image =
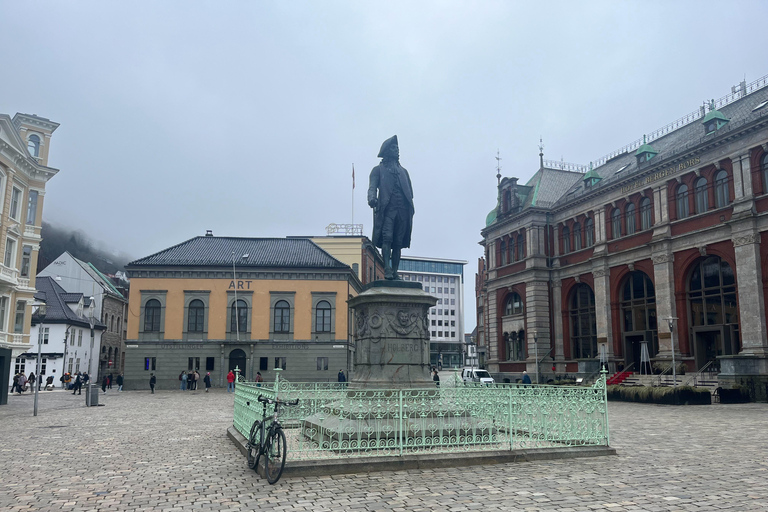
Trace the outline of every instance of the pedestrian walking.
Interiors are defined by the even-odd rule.
[[[235,390],[235,376],[234,371],[230,370],[226,377],[228,384],[228,392],[234,392]]]
[[[86,385],[89,383],[90,377],[87,372],[83,372],[82,377],[82,385]]]
[[[524,371],[522,381],[523,385],[530,385],[532,381],[531,380],[530,376],[527,373],[527,371]]]
[[[263,378],[259,370],[257,372],[255,380],[257,387],[261,387],[261,383],[263,382]]]
[[[113,375],[112,373],[109,373],[107,377],[108,377],[107,387],[108,389],[112,389]]]
[[[19,384],[19,375],[20,374],[16,373],[13,378],[13,384],[11,390],[11,394],[15,392],[16,392],[17,388]]]
[[[83,382],[82,379],[82,375],[78,372],[75,379],[73,389],[73,395],[76,394],[81,394],[81,390]]]
[[[339,383],[342,383],[346,382],[346,377],[343,371],[340,368],[337,379]]]
[[[35,372],[30,372],[30,374],[27,380],[28,385],[29,383],[29,388],[31,392],[34,392],[34,387],[36,383],[36,377],[34,373]]]
[[[54,377],[52,376],[48,376],[46,380],[46,384],[45,389],[50,391],[54,389]]]
[[[436,387],[440,387],[440,380],[437,369],[433,370],[433,380],[435,383]]]
[[[182,391],[187,389],[187,381],[188,377],[185,371],[182,371],[178,379],[182,382],[180,384],[180,388]]]
[[[118,375],[116,379],[116,382],[118,386],[118,391],[121,392],[123,387],[124,379],[124,377],[122,373]]]
[[[210,372],[207,372],[207,373],[204,379],[206,393],[208,392],[210,387],[211,387],[211,381]]]
[[[103,393],[106,393],[107,388],[109,384],[109,379],[107,375],[104,375],[102,381],[101,385]]]
[[[27,381],[27,377],[22,373],[20,373],[19,376],[19,382],[17,388],[18,394],[20,394],[21,395],[26,388]]]
[[[193,373],[193,390],[196,390],[199,378],[199,373],[195,370]]]
[[[151,393],[154,394],[155,390],[156,378],[154,374],[152,372],[149,382],[151,390]]]

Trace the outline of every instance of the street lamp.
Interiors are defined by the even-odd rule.
[[[232,251],[233,275],[234,297],[235,312],[236,314],[235,318],[236,332],[236,339],[239,343],[239,313],[238,309],[237,286],[235,261],[235,253],[236,252]],[[250,257],[248,253],[241,255],[241,259],[244,260]]]
[[[535,354],[536,364],[536,383],[538,384],[540,383],[539,378],[539,365],[538,350],[537,335],[537,331],[533,331],[534,343]]]
[[[37,313],[39,319],[38,330],[38,348],[37,361],[36,380],[40,382],[41,364],[41,353],[43,337],[43,322],[44,322],[47,310],[47,306],[44,302],[42,303],[32,304],[38,306]],[[34,404],[34,410],[33,415],[37,416],[38,412],[38,408],[39,386],[37,382],[32,382],[35,391]]]
[[[673,395],[675,400],[675,404],[677,404],[676,385],[676,369],[675,354],[674,331],[674,321],[677,320],[677,317],[668,317],[668,322],[671,338],[672,367],[673,379]]]
[[[88,361],[88,367],[89,381],[87,385],[90,386],[86,390],[86,394],[87,406],[90,407],[91,405],[91,384],[90,380],[92,379],[91,370],[91,361],[93,357],[94,339],[95,338],[94,334],[95,320],[92,313],[88,318],[90,329],[90,351]],[[91,296],[91,302],[93,303],[95,297]]]

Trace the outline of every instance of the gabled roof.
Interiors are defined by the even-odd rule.
[[[71,293],[67,292],[57,283],[53,277],[38,277],[36,280],[37,293],[36,291],[35,298],[46,302],[47,309],[44,321],[46,323],[66,323],[86,327],[90,327],[89,318],[85,316],[79,316],[66,304],[76,302],[84,298],[82,293]],[[94,318],[94,328],[99,329],[106,329],[106,325],[102,323],[96,318]],[[40,321],[38,314],[32,314],[32,324],[37,325]]]
[[[125,268],[156,266],[190,266],[231,267],[234,259],[238,268],[258,267],[279,268],[308,268],[341,269],[350,267],[336,259],[310,240],[297,238],[251,238],[199,236],[159,252],[129,263]],[[247,254],[247,258],[240,257]]]
[[[536,172],[526,185],[532,187],[532,192],[528,196],[523,204],[523,209],[532,206],[551,207],[557,200],[561,198],[572,185],[580,181],[584,175],[578,172],[560,170],[558,169],[543,168]]]

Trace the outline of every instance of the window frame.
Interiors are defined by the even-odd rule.
[[[686,184],[682,183],[677,188],[675,192],[676,214],[678,220],[684,219],[690,217],[690,212],[689,197],[690,193],[689,188]]]
[[[622,222],[621,221],[621,210],[617,207],[612,210],[611,215],[611,231],[612,239],[616,239],[621,238],[622,234],[621,233]]]
[[[39,135],[35,133],[31,133],[27,138],[27,149],[30,155],[34,158],[40,158],[40,152],[42,141]]]
[[[19,217],[20,213],[21,199],[23,195],[22,190],[14,184],[12,188],[11,202],[9,206],[9,218],[14,219],[12,220],[20,221]]]
[[[652,203],[650,198],[644,196],[640,203],[640,210],[641,230],[645,230],[649,229],[653,226],[652,209]]]
[[[156,340],[164,338],[165,317],[166,307],[166,300],[167,290],[141,290],[141,305],[139,323],[140,330],[138,334],[139,340]],[[146,322],[146,304],[153,299],[160,303],[159,322],[159,331],[149,331],[145,330]]]
[[[694,181],[694,188],[695,208],[696,214],[701,214],[707,212],[709,208],[708,199],[708,181],[703,175]]]
[[[629,202],[625,207],[625,219],[626,235],[629,236],[635,234],[636,230],[636,208],[633,202]]]
[[[278,292],[270,292],[270,313],[269,317],[270,327],[270,338],[277,340],[293,340],[295,320],[295,292],[283,291]],[[288,305],[288,323],[287,330],[283,330],[281,325],[281,330],[276,330],[275,319],[276,321],[276,307],[281,301],[285,301]]]
[[[723,208],[728,206],[731,204],[730,197],[729,174],[724,168],[715,173],[715,182],[714,180],[715,192],[715,202],[716,208]]]

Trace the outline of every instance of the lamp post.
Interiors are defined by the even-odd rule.
[[[672,362],[673,384],[673,393],[675,404],[677,404],[676,385],[676,371],[674,333],[674,321],[677,320],[677,317],[668,317],[668,323],[670,331]]]
[[[533,331],[534,343],[535,354],[536,364],[536,383],[538,384],[540,383],[539,378],[539,367],[538,350],[537,335],[537,331]]]
[[[43,323],[45,319],[47,305],[44,303],[37,303],[38,308],[37,312],[39,320],[38,329],[38,346],[36,378],[35,380],[40,381],[41,364],[41,353],[43,337]],[[33,415],[37,416],[38,412],[38,408],[39,386],[37,382],[32,382],[35,391],[34,402],[34,410]]]
[[[89,354],[88,367],[89,381],[87,384],[86,394],[87,406],[90,407],[91,405],[91,384],[90,380],[92,379],[91,370],[91,361],[93,357],[94,338],[94,334],[95,320],[92,314],[88,318],[90,329],[90,350]],[[91,296],[91,301],[95,300]]]

